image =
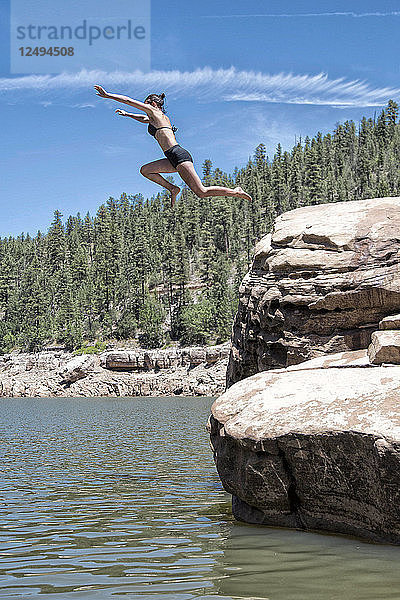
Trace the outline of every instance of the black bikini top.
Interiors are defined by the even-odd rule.
[[[153,136],[155,137],[156,132],[160,129],[167,128],[172,130],[172,132],[178,131],[177,130],[177,128],[173,126],[172,127],[168,126],[164,126],[160,127],[157,128],[150,123],[149,122],[148,129],[148,133]]]

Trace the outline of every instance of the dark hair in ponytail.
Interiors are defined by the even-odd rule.
[[[155,102],[160,109],[165,113],[164,106],[165,93],[160,93],[162,94],[151,94],[146,97],[145,102],[146,102],[150,100],[151,102]]]

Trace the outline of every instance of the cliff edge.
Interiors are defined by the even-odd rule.
[[[400,543],[400,198],[379,198],[371,200],[305,207],[281,215],[276,221],[272,234],[264,237],[256,247],[254,262],[240,289],[240,303],[233,330],[233,341],[227,376],[228,390],[213,403],[209,427],[215,462],[224,488],[233,495],[233,515],[244,522],[355,535],[371,541]]]
[[[256,247],[253,265],[240,286],[240,303],[233,327],[232,346],[227,373],[227,386],[261,371],[293,365],[326,354],[367,348],[372,332],[378,328],[378,323],[383,317],[400,309],[400,197],[388,197],[304,207],[283,214],[276,219],[272,233],[262,238]]]

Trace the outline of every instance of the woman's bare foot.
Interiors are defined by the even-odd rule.
[[[252,202],[252,197],[248,194],[239,186],[233,189],[236,193],[237,197],[240,197],[249,201]]]
[[[181,192],[180,187],[176,186],[173,186],[173,189],[169,192],[171,192],[171,208],[175,207],[174,206],[177,195]]]

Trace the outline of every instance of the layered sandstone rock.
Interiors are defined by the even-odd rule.
[[[391,315],[384,318],[380,321],[379,325],[379,329],[382,330],[396,330],[400,329],[400,314],[395,314],[397,315]]]
[[[400,366],[375,366],[370,363],[366,349],[317,358],[289,368],[262,372],[235,384],[214,402],[209,426],[217,469],[225,489],[233,495],[233,511],[236,518],[252,523],[320,530],[355,535],[374,541],[400,543]]]
[[[174,367],[187,367],[192,368],[203,363],[210,365],[228,357],[230,349],[230,345],[226,343],[216,346],[204,347],[172,348],[148,350],[144,349],[120,350],[111,350],[102,354],[101,364],[104,368],[117,370],[145,371],[167,369]]]
[[[111,350],[100,355],[73,356],[70,352],[54,351],[35,353],[13,353],[0,356],[0,397],[75,397],[138,396],[170,396],[174,395],[195,396],[217,396],[224,391],[229,348],[229,343],[217,346],[158,350],[139,349]]]
[[[265,236],[256,247],[252,268],[244,279],[240,289],[240,302],[233,329],[232,350],[227,373],[227,386],[263,370],[296,364],[324,354],[367,348],[372,334],[384,316],[400,312],[400,198],[381,198],[354,202],[326,204],[301,208],[283,214],[276,220],[272,235]]]
[[[385,363],[400,364],[400,330],[384,330],[382,331],[377,331],[372,333],[371,339],[371,343],[368,348],[368,354],[370,362],[374,364],[381,364]]]

